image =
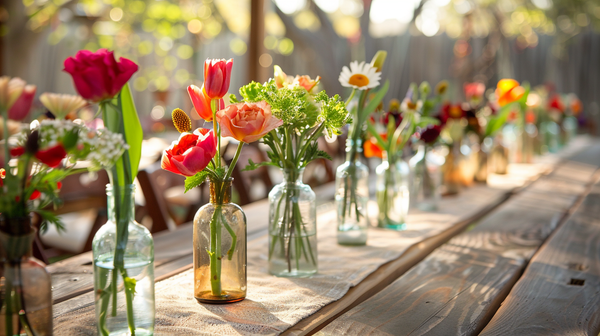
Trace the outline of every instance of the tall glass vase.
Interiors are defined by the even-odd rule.
[[[305,277],[316,273],[318,269],[318,264],[316,228],[316,196],[310,187],[302,182],[303,170],[283,169],[284,181],[275,186],[269,194],[269,246],[268,250],[269,272],[274,275],[285,277]]]
[[[21,235],[10,235],[0,231],[0,335],[4,336],[23,335],[52,335],[52,309],[51,278],[41,262],[31,256],[31,247],[36,234],[34,229],[29,234]],[[12,221],[17,220],[19,225],[26,225],[31,228],[29,217],[20,219],[2,219]]]
[[[417,153],[410,159],[409,163],[411,176],[410,201],[410,206],[426,211],[432,211],[437,209],[441,196],[442,173],[441,168],[444,162],[444,158],[435,153],[429,145],[420,144]]]
[[[369,197],[368,182],[369,171],[367,167],[359,160],[359,156],[362,151],[362,141],[348,139],[346,148],[347,156],[347,161],[338,167],[336,174],[336,192],[335,196],[338,216],[337,217],[337,238],[338,244],[345,245],[365,245],[367,241],[368,215],[367,206]]]
[[[378,226],[382,228],[387,228],[397,230],[402,230],[406,229],[406,218],[408,214],[409,204],[409,178],[410,172],[408,164],[400,158],[395,156],[388,157],[387,153],[384,152],[382,163],[376,168],[377,180],[377,185],[376,189],[377,201],[379,207]]]
[[[237,205],[231,202],[231,189],[232,179],[226,182],[216,181],[210,181],[210,202],[199,209],[194,218],[193,238],[194,282],[194,296],[199,302],[208,303],[228,303],[240,301],[246,297],[247,285],[247,247],[246,242],[247,238],[246,217],[242,209]]]
[[[154,331],[155,313],[154,268],[154,248],[152,236],[146,228],[135,221],[135,185],[129,185],[118,187],[107,185],[108,222],[99,229],[93,240],[92,247],[94,270],[94,276],[95,308],[99,335],[152,335]],[[126,246],[117,245],[117,236],[126,234]],[[115,253],[116,249],[124,249],[123,260],[115,259]]]

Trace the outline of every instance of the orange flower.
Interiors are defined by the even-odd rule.
[[[372,137],[366,141],[363,147],[364,147],[364,153],[365,157],[369,158],[374,157],[383,158],[383,149],[378,143],[375,137]],[[380,134],[380,135],[384,141],[387,140],[387,134]]]
[[[520,99],[525,93],[525,89],[519,85],[517,81],[513,79],[503,79],[498,82],[496,93],[497,98],[499,106],[504,106],[508,104],[516,101]]]
[[[304,76],[297,75],[294,79],[293,84],[296,85],[296,84],[302,87],[303,87],[309,92],[318,84],[320,80],[320,76],[317,76],[317,78],[313,80],[307,75],[302,75]]]
[[[232,137],[241,142],[250,143],[258,140],[272,130],[282,125],[283,121],[272,115],[270,105],[263,101],[256,103],[240,103],[230,105],[216,113],[216,118],[222,130],[222,135]]]

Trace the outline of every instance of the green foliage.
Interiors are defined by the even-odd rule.
[[[186,193],[190,190],[200,185],[206,181],[210,173],[205,169],[197,173],[196,175],[192,176],[186,177],[185,182],[185,193]]]
[[[315,98],[315,101],[321,103],[321,111],[318,118],[318,121],[323,123],[325,130],[330,138],[334,134],[338,135],[341,134],[340,128],[352,120],[350,118],[344,102],[340,98],[338,94],[332,97],[328,97],[325,91],[321,91]]]
[[[123,85],[123,87],[119,96],[124,128],[124,138],[129,146],[128,152],[129,154],[129,160],[131,176],[131,181],[125,182],[131,184],[133,180],[137,174],[140,160],[141,158],[141,152],[143,137],[143,130],[140,122],[138,116],[132,96],[129,88],[129,84]]]

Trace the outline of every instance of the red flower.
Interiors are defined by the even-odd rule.
[[[233,64],[233,59],[226,60],[224,59],[216,60],[218,59],[208,59],[205,61],[204,72],[204,86],[207,96],[213,99],[220,99],[224,97],[228,90],[230,83],[231,71]]]
[[[450,118],[455,119],[460,119],[466,116],[466,112],[462,109],[461,104],[455,104],[445,103],[442,107],[440,114],[438,118],[440,119],[442,125],[446,124],[446,123]]]
[[[60,181],[58,181],[57,184],[57,190],[61,190],[62,186],[62,182]]]
[[[441,126],[437,125],[428,125],[425,129],[421,131],[420,135],[420,139],[427,144],[430,144],[435,142],[438,138],[440,134],[441,130]]]
[[[95,52],[84,50],[79,51],[76,56],[67,58],[64,62],[64,71],[69,73],[72,77],[77,91],[85,99],[95,102],[99,102],[104,100],[113,98],[118,93],[131,77],[138,70],[138,66],[130,60],[121,57],[118,63],[115,59],[113,52],[105,49],[100,49]]]
[[[549,104],[549,108],[551,109],[555,109],[561,112],[561,113],[564,112],[565,108],[560,96],[558,94],[554,94],[550,100]]]
[[[52,168],[57,167],[66,156],[67,154],[62,144],[58,144],[54,146],[43,150],[39,150],[34,156],[41,162]]]
[[[396,127],[397,129],[401,123],[403,119],[403,118],[400,112],[392,111],[386,113],[383,119],[383,124],[386,125],[390,122],[389,121],[390,116],[393,116],[395,121]]]
[[[203,85],[201,89],[194,85],[190,85],[187,89],[189,95],[195,110],[200,117],[204,120],[208,122],[213,121],[213,115],[211,105],[211,100],[206,93],[204,86]],[[218,105],[217,110],[220,110],[224,108],[224,102],[221,98]]]
[[[170,147],[163,152],[161,163],[161,168],[168,171],[185,176],[192,176],[206,168],[209,163],[216,153],[217,143],[213,131],[208,129],[198,128],[193,134],[189,133],[182,133],[177,141],[173,142]]]
[[[13,157],[18,157],[24,154],[25,152],[25,148],[23,147],[15,147],[10,149],[10,155]]]
[[[41,196],[41,192],[37,190],[34,190],[31,195],[29,199],[30,200],[34,200],[40,197]]]

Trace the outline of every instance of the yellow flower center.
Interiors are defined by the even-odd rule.
[[[176,129],[181,133],[190,132],[191,130],[191,120],[187,114],[182,110],[178,108],[176,108],[176,109],[172,111],[172,120]]]
[[[367,76],[360,74],[355,74],[351,76],[348,82],[351,85],[359,87],[364,87],[368,85],[369,83],[369,79]]]

